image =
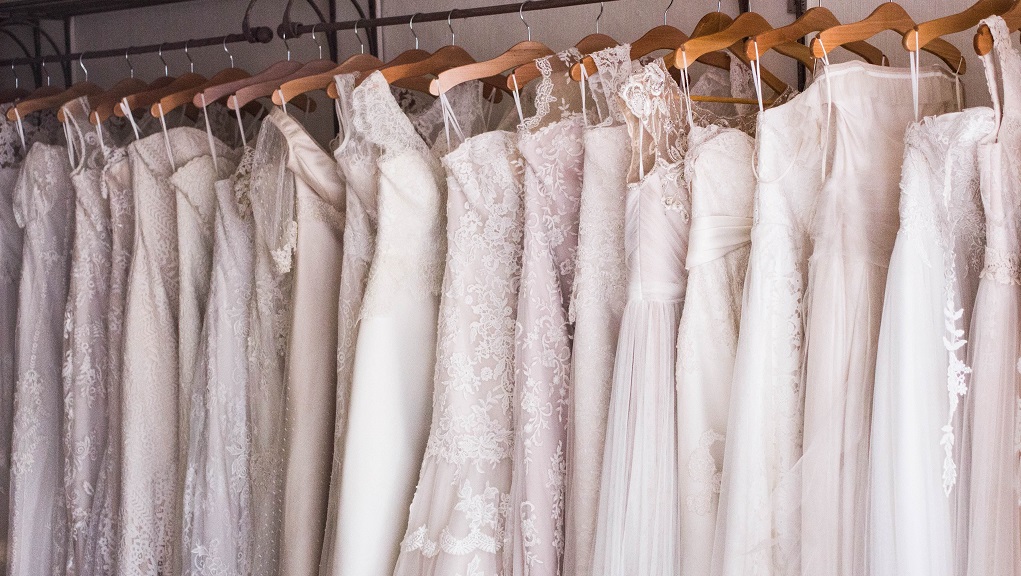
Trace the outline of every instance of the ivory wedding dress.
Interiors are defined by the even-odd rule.
[[[979,149],[982,201],[985,212],[987,232],[983,266],[971,324],[968,365],[973,369],[967,408],[971,427],[966,441],[971,446],[967,538],[967,576],[994,574],[1001,576],[1021,575],[1021,385],[1021,278],[1021,178],[1017,172],[1021,148],[1021,56],[1013,46],[1006,23],[999,16],[985,20],[993,34],[994,50],[983,58],[998,124],[993,140],[982,144]]]
[[[64,475],[63,434],[62,333],[69,278],[72,238],[74,227],[74,195],[67,147],[35,142],[26,156],[14,192],[13,209],[16,222],[24,230],[14,359],[17,378],[14,389],[10,492],[10,516],[7,567],[9,576],[51,576],[66,569],[68,524],[63,481]]]
[[[834,138],[832,155],[813,224],[814,247],[809,268],[806,330],[804,455],[802,461],[802,574],[809,575],[859,576],[865,573],[869,443],[878,335],[888,268],[898,226],[897,207],[905,131],[914,119],[911,72],[854,61],[830,66],[817,83],[825,83],[829,123]],[[956,109],[956,85],[947,72],[924,67],[918,75],[918,97],[920,117],[944,113]]]
[[[596,125],[585,127],[583,135],[583,174],[579,205],[577,266],[568,319],[575,324],[567,424],[564,574],[590,574],[599,494],[599,486],[614,359],[621,319],[626,301],[626,270],[624,250],[624,200],[631,145],[618,93],[619,88],[639,66],[630,60],[630,45],[624,44],[591,54],[599,72],[585,81],[591,85],[592,103],[587,105],[589,113],[596,112],[603,119]]]

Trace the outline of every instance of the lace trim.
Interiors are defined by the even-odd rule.
[[[414,126],[395,100],[385,79],[380,72],[374,72],[360,85],[353,90],[352,99],[354,112],[353,121],[355,128],[363,133],[374,144],[379,147],[384,156],[396,155],[412,149],[428,153],[428,147],[419,135]]]
[[[707,429],[702,433],[696,450],[688,461],[688,474],[697,488],[694,492],[686,497],[686,503],[688,510],[703,516],[708,515],[713,509],[713,502],[718,496],[721,490],[722,482],[722,472],[712,453],[712,449],[715,444],[721,444],[725,442],[725,436],[711,429]]]
[[[459,538],[453,535],[448,528],[444,528],[438,540],[428,539],[428,527],[422,526],[409,532],[401,544],[402,552],[421,551],[422,555],[428,558],[434,558],[442,552],[450,555],[463,556],[479,551],[495,555],[500,552],[503,544],[505,525],[509,509],[509,496],[487,483],[481,494],[475,494],[469,481],[464,481],[457,490],[458,501],[453,509],[462,512],[469,525],[469,532],[465,537]],[[491,530],[492,535],[484,534],[483,529]]]
[[[1002,252],[994,248],[986,247],[985,252],[985,262],[983,270],[981,274],[981,278],[989,278],[1000,284],[1017,286],[1021,285],[1021,254],[1008,253]]]
[[[597,67],[597,73],[590,78],[594,91],[600,90],[606,104],[607,111],[603,123],[605,125],[622,124],[625,120],[620,100],[615,96],[632,74],[636,73],[636,66],[631,59],[630,55],[631,47],[628,43],[616,46],[590,54]]]

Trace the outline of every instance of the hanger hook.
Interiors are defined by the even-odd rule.
[[[452,9],[448,14],[447,20],[448,28],[451,34],[451,45],[455,45],[455,40],[456,38],[454,30],[452,26],[451,18],[456,9]]]
[[[599,11],[596,18],[595,23],[595,30],[598,35],[600,32],[600,22],[604,12],[604,2],[599,2]]]
[[[129,77],[133,79],[134,77],[134,71],[133,64],[130,59],[129,54],[130,47],[125,49],[125,53],[124,57],[129,68]]]
[[[323,58],[323,46],[320,40],[316,36],[316,28],[317,24],[313,25],[311,32],[313,41],[315,42],[318,48],[319,52],[319,59],[322,60]]]
[[[667,6],[664,10],[663,15],[663,24],[666,25],[667,23],[667,15],[672,6],[674,2],[674,0],[670,0],[669,4]]]
[[[291,62],[291,49],[289,43],[289,39],[288,34],[283,34],[281,37],[284,43],[286,51],[286,60]]]
[[[20,88],[20,76],[19,76],[14,64],[12,61],[11,65],[11,69],[15,79],[15,88],[16,90]]]
[[[361,37],[359,33],[359,25],[362,19],[358,19],[355,23],[354,28],[354,33],[360,44],[360,53],[363,54],[365,53],[365,47]]]
[[[532,38],[531,33],[531,27],[525,19],[523,15],[523,10],[525,6],[530,0],[524,0],[519,8],[519,17],[522,22],[525,26],[527,31],[527,38],[530,42]]]
[[[222,44],[224,51],[228,56],[230,61],[230,68],[234,68],[234,58],[232,54],[229,50],[227,46],[227,40],[228,36],[224,36],[223,42]]]
[[[409,22],[409,27],[414,38],[415,42],[415,50],[419,49],[419,38],[417,34],[414,29],[413,23],[415,18],[418,14],[417,12],[410,17]]]
[[[84,58],[85,52],[81,52],[79,56],[79,65],[83,71],[85,75],[85,82],[88,82],[88,78],[89,74],[88,70],[84,64]]]
[[[189,72],[194,73],[194,62],[189,52],[189,47],[190,39],[185,42],[184,49],[184,53],[189,62]]]
[[[46,79],[46,86],[51,86],[51,79],[50,75],[46,66],[46,59],[44,58],[40,61],[42,71],[45,75]]]
[[[163,48],[164,44],[161,43],[158,50],[158,56],[164,66],[164,76],[169,76],[169,68],[168,64],[163,55]]]
[[[718,13],[722,12],[722,0],[718,0],[718,7],[717,11]]]

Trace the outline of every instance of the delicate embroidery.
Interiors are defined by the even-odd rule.
[[[713,503],[721,491],[722,472],[712,453],[714,445],[724,443],[726,437],[709,428],[701,434],[696,451],[692,455],[688,463],[688,474],[696,488],[686,498],[686,505],[689,510],[701,515],[707,515],[713,508]]]

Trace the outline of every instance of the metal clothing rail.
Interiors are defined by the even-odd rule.
[[[267,27],[253,27],[251,31],[254,39],[242,33],[224,35],[183,41],[154,44],[115,49],[100,50],[74,53],[46,55],[34,58],[20,58],[0,60],[0,67],[7,67],[19,65],[37,65],[42,63],[59,62],[67,63],[85,60],[151,53],[157,53],[161,51],[169,51],[230,44],[244,42],[267,43],[273,39],[274,35],[272,30]]]
[[[552,9],[600,3],[600,0],[530,0],[523,3],[519,2],[488,6],[393,16],[309,25],[292,23],[292,30],[294,38],[306,33],[336,32],[340,30],[363,29],[408,24],[413,20],[415,24],[452,19],[463,19],[495,15]],[[603,0],[607,2],[614,2],[618,0]]]

